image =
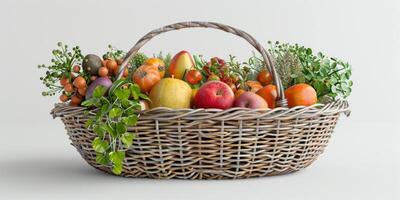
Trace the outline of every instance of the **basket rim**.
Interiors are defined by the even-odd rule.
[[[163,114],[168,115],[168,119],[188,118],[189,119],[196,115],[195,119],[211,118],[214,120],[222,120],[239,118],[243,120],[261,118],[266,119],[270,118],[288,119],[299,117],[301,116],[312,117],[319,115],[332,115],[340,113],[344,113],[347,117],[351,113],[349,105],[347,100],[339,99],[326,104],[319,103],[308,106],[298,106],[290,108],[284,107],[277,107],[272,109],[268,108],[264,109],[254,109],[237,107],[233,107],[225,110],[219,109],[190,108],[184,109],[175,109],[164,107],[159,107],[139,112],[141,117],[151,116],[152,119],[162,120],[164,118]],[[71,116],[87,111],[92,114],[94,114],[95,109],[89,111],[86,107],[78,106],[72,106],[67,103],[57,103],[50,113],[54,118],[58,117]]]

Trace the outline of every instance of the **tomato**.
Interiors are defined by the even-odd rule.
[[[192,69],[193,70],[189,70],[186,75],[186,81],[191,84],[195,84],[199,83],[202,79],[202,75],[198,70]]]
[[[158,69],[160,73],[160,77],[163,78],[165,75],[165,64],[161,59],[157,58],[151,58],[147,59],[144,63],[146,65],[154,65]]]
[[[262,70],[258,73],[257,78],[257,79],[261,84],[266,85],[270,84],[272,81],[272,75],[266,70]]]
[[[86,94],[87,87],[83,88],[78,89],[78,91],[79,95],[83,96],[87,95]]]
[[[301,83],[302,84],[297,84],[292,86],[285,90],[285,97],[287,98],[289,107],[302,106],[309,106],[314,104],[317,103],[317,94],[314,88],[311,86],[307,84]]]
[[[60,84],[63,86],[64,86],[69,82],[67,77],[63,76],[60,80]]]
[[[65,102],[69,99],[67,95],[63,94],[60,96],[60,100],[63,102]]]
[[[114,72],[118,69],[118,65],[116,61],[111,59],[109,61],[108,59],[106,63],[106,67],[107,67],[109,71]]]
[[[73,106],[77,106],[81,103],[82,99],[82,98],[77,95],[72,95],[71,98],[71,105]]]
[[[152,65],[142,65],[136,70],[132,77],[133,82],[139,85],[142,91],[145,92],[150,92],[150,91],[155,84],[160,81],[161,78],[158,70],[157,67],[156,67]]]
[[[75,87],[79,89],[79,88],[83,88],[86,87],[86,80],[81,76],[79,76],[74,79],[73,84]]]
[[[277,89],[275,85],[270,84],[258,90],[256,93],[260,96],[268,103],[268,107],[272,109],[276,107],[275,106],[277,95]]]
[[[107,67],[100,67],[98,71],[98,75],[101,77],[106,77],[108,75],[109,71]]]
[[[263,87],[260,82],[256,81],[254,81],[248,80],[250,81],[246,81],[246,85],[249,89],[250,92],[256,92]]]
[[[73,72],[78,73],[80,72],[80,66],[76,65],[74,66],[73,67]]]
[[[218,80],[219,82],[220,79],[217,75],[213,74],[212,74],[209,76],[208,77],[207,81]]]
[[[90,77],[90,80],[93,81],[97,79],[97,76],[94,76],[94,75]]]
[[[64,89],[65,91],[70,93],[73,92],[73,88],[72,84],[68,83],[64,86]]]

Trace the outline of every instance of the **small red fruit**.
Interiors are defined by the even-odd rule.
[[[79,76],[74,79],[73,84],[75,87],[79,89],[79,88],[83,88],[86,87],[86,80],[81,76]]]
[[[114,60],[110,60],[112,59],[108,60],[107,59],[106,66],[108,69],[109,70],[113,72],[114,72],[118,69],[118,65],[116,61]]]
[[[210,81],[201,86],[197,93],[196,94],[194,100],[194,104],[196,108],[210,108],[227,109],[232,107],[234,99],[234,94],[230,87],[225,83],[220,81]]]
[[[275,85],[270,84],[258,90],[257,93],[260,96],[268,103],[268,107],[272,109],[273,108],[275,108],[275,104],[277,96],[277,89]]]
[[[80,66],[76,65],[73,67],[73,72],[78,73],[80,72]]]
[[[60,99],[62,102],[66,102],[68,100],[68,96],[64,94],[63,93],[60,97]]]
[[[266,70],[262,70],[258,73],[257,77],[257,80],[263,85],[267,85],[271,83],[272,81],[272,77],[270,73]]]
[[[297,84],[292,86],[285,90],[285,97],[287,98],[289,107],[302,106],[309,106],[314,104],[317,103],[317,94],[314,88],[311,86],[307,84],[301,83],[302,84]]]
[[[86,92],[87,88],[85,87],[86,88],[82,88],[78,89],[78,91],[79,95],[84,96],[86,95]]]
[[[239,97],[235,99],[234,104],[235,107],[241,107],[246,108],[257,109],[268,108],[268,104],[263,98],[252,92],[245,92]]]
[[[98,75],[101,77],[106,77],[107,76],[109,71],[107,67],[100,67],[98,71]]]
[[[77,106],[81,103],[82,99],[82,98],[77,95],[73,95],[72,97],[71,95],[71,105],[73,106]]]
[[[73,88],[72,84],[68,83],[66,85],[65,83],[64,89],[65,91],[70,93],[73,92]]]
[[[66,77],[62,77],[60,80],[60,84],[63,86],[65,86],[68,82],[68,78]]]
[[[202,75],[198,70],[192,69],[187,72],[186,77],[187,82],[191,84],[195,84],[199,83],[202,79]]]

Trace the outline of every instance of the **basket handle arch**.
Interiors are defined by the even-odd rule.
[[[284,89],[282,85],[281,81],[275,69],[274,63],[271,57],[262,45],[255,39],[247,33],[239,29],[226,25],[218,23],[212,22],[189,21],[187,22],[181,22],[168,25],[151,31],[137,41],[135,45],[130,49],[124,58],[118,73],[117,79],[120,79],[131,58],[148,42],[154,37],[162,33],[177,30],[189,28],[210,28],[224,31],[238,36],[242,38],[252,45],[261,55],[263,59],[266,69],[272,74],[273,80],[277,88],[277,106],[283,107],[287,107],[287,101],[284,95]]]

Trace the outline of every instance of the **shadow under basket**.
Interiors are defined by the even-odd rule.
[[[339,100],[326,104],[317,104],[306,107],[287,108],[287,102],[284,96],[284,89],[273,62],[268,53],[254,38],[244,31],[222,24],[211,22],[181,22],[153,30],[140,39],[133,48],[128,51],[119,69],[117,79],[121,78],[122,74],[133,55],[145,44],[155,36],[165,32],[187,28],[210,28],[224,31],[239,36],[252,45],[261,55],[266,68],[271,74],[277,89],[277,108],[271,109],[263,109],[231,108],[227,110],[209,109],[180,109],[156,108],[142,112],[136,126],[128,128],[129,132],[134,133],[136,137],[132,147],[126,150],[121,177],[144,177],[162,179],[176,178],[181,179],[231,179],[269,176],[290,173],[306,167],[312,163],[324,150],[327,145],[341,112],[349,115],[350,111],[347,101]],[[52,112],[54,117],[60,117],[64,123],[68,134],[72,142],[83,158],[92,166],[105,172],[112,173],[111,168],[96,163],[96,154],[92,147],[92,141],[97,135],[85,127],[85,123],[94,113],[84,114],[85,107],[73,107],[66,104],[57,104]]]
[[[309,107],[277,108],[270,110],[254,110],[242,108],[232,108],[228,110],[207,109],[182,109],[176,110],[165,108],[156,108],[142,113],[135,127],[130,127],[128,131],[134,133],[136,138],[132,147],[126,151],[126,155],[121,176],[128,177],[144,177],[162,179],[176,178],[181,179],[231,179],[269,176],[290,173],[306,167],[312,163],[324,150],[327,145],[341,112],[349,113],[347,101],[337,101],[326,105],[318,104]],[[52,112],[55,117],[60,117],[65,125],[69,137],[81,156],[92,166],[105,172],[112,173],[110,168],[96,163],[96,154],[92,147],[91,142],[97,135],[85,128],[84,123],[92,116],[84,114],[85,107],[73,107],[66,104],[57,104]]]

